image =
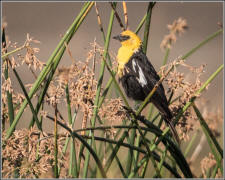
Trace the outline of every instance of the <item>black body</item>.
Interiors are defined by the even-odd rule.
[[[125,65],[124,72],[123,76],[118,80],[120,80],[125,91],[128,97],[133,99],[135,100],[144,101],[155,85],[160,79],[160,78],[152,65],[148,60],[146,56],[142,51],[141,48],[139,51],[132,55],[132,56],[127,64]],[[150,100],[159,110],[165,119],[168,120],[172,118],[171,112],[170,111],[168,107],[168,103],[163,86],[161,83],[153,95]],[[138,80],[140,73],[140,67],[147,82],[146,85],[140,84]],[[133,63],[133,61],[135,61],[135,67]]]

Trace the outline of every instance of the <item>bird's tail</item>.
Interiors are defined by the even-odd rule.
[[[173,136],[177,142],[179,146],[180,144],[180,139],[174,125],[172,121],[171,120],[171,119],[168,120],[167,118],[166,122],[170,128],[171,131]]]
[[[163,118],[167,124],[169,126],[173,136],[177,142],[178,144],[179,146],[180,144],[180,140],[177,132],[172,121],[173,116],[172,115],[168,107],[168,104],[164,103],[158,103],[158,101],[154,101],[154,104],[159,110],[162,115]]]

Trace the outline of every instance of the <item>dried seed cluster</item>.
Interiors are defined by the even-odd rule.
[[[180,35],[185,32],[186,29],[188,28],[186,20],[180,17],[178,20],[174,20],[174,22],[170,25],[171,24],[167,25],[167,26],[170,32],[169,34],[164,36],[164,38],[161,43],[160,46],[163,49],[171,48],[173,43],[175,43],[177,39],[177,38],[176,34]]]
[[[43,174],[47,173],[52,167],[54,158],[54,138],[48,138],[44,137],[39,131],[32,127],[29,131],[28,129],[15,130],[13,134],[5,143],[2,150],[3,163],[2,172],[3,177],[12,178],[14,177],[15,169],[19,170],[19,178],[35,178],[39,177]],[[65,140],[65,137],[59,137],[58,140],[58,150],[61,154]],[[3,140],[6,134],[3,133]],[[63,157],[60,161],[59,157],[60,163],[63,159]]]

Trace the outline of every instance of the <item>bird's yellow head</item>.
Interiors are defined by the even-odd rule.
[[[141,47],[141,42],[142,44],[141,40],[136,34],[129,30],[125,30],[127,31],[124,31],[119,35],[112,38],[119,40],[120,41],[122,46],[129,48],[134,51],[135,51]]]
[[[120,41],[122,46],[120,48],[118,51],[117,57],[118,65],[118,73],[120,77],[123,75],[123,72],[125,65],[129,60],[131,56],[141,48],[141,44],[142,44],[141,40],[136,34],[129,30],[125,30],[127,31],[123,31],[120,35],[113,37],[115,39]]]

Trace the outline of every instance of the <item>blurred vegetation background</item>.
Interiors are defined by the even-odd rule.
[[[165,53],[166,52],[159,47],[164,37],[168,32],[167,25],[172,23],[175,20],[181,17],[187,20],[188,28],[186,32],[182,35],[172,47],[169,56],[168,63],[176,59],[178,56],[183,55],[208,36],[220,28],[219,24],[223,22],[223,3],[221,2],[166,2],[157,2],[152,13],[147,55],[157,71],[161,67]],[[17,46],[21,46],[25,40],[28,32],[33,37],[41,42],[41,44],[34,45],[41,49],[37,56],[41,61],[46,62],[59,42],[61,38],[81,9],[84,3],[79,2],[44,2],[2,2],[2,13],[3,20],[7,23],[6,34],[9,39],[13,42],[18,42]],[[85,61],[91,48],[90,43],[93,43],[95,39],[100,46],[104,47],[104,42],[99,27],[95,10],[92,9],[85,19],[85,20],[70,42],[69,47],[75,60],[80,61]],[[207,65],[205,68],[206,73],[201,77],[202,82],[206,81],[211,74],[223,63],[223,36],[221,35],[208,43],[188,58],[188,64],[195,67],[198,67],[203,64]],[[223,73],[220,73],[213,81],[210,85],[207,91],[203,93],[204,104],[210,112],[217,112],[218,109],[223,111]],[[147,10],[148,2],[143,2],[139,3],[135,2],[128,2],[127,5],[130,29],[134,31]],[[110,3],[102,3],[98,2],[98,7],[104,29],[106,33],[110,16],[111,8]],[[26,74],[30,73],[27,68],[23,66],[17,69],[24,84],[34,83],[35,78]],[[22,120],[18,123],[17,128],[22,128],[26,127],[32,114],[29,109],[23,113]],[[194,166],[193,172],[197,173],[200,169],[198,161],[207,155],[209,151],[209,146],[204,143],[204,153],[199,155]],[[115,54],[121,45],[114,40],[110,41],[109,52]],[[50,121],[44,121],[43,130],[47,132],[52,132],[55,124]],[[69,55],[65,52],[59,66],[69,66],[71,62]],[[113,25],[112,32],[112,36],[120,33],[121,29],[115,18]],[[16,79],[12,75],[12,85],[15,90],[22,93],[21,89]],[[60,104],[58,107],[63,115],[67,116],[67,110],[64,104]],[[121,16],[123,12],[121,3],[117,4],[117,11]],[[103,83],[104,85],[108,80],[110,76],[107,71]],[[96,79],[98,79],[98,72],[100,65],[96,64]],[[81,128],[81,124],[78,117],[76,128]],[[143,38],[144,28],[140,31],[139,36]],[[223,136],[220,136],[219,143],[223,145]],[[200,137],[198,139],[193,147],[199,143]],[[222,133],[223,129],[220,125],[219,131]],[[190,79],[192,74],[187,74]],[[55,113],[50,108],[50,112]]]

